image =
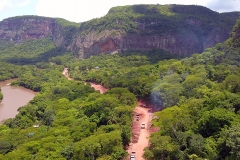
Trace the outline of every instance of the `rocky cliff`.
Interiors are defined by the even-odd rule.
[[[205,49],[225,40],[229,37],[229,33],[237,18],[237,13],[228,13],[220,14],[209,9],[201,6],[167,5],[135,5],[133,6],[125,6],[112,8],[107,15],[101,18],[88,21],[81,24],[76,24],[59,19],[33,16],[15,17],[3,20],[0,24],[0,40],[8,41],[16,43],[20,43],[28,39],[38,39],[46,37],[51,37],[56,46],[77,53],[79,57],[84,58],[103,53],[114,53],[121,52],[125,50],[140,50],[142,51],[154,49],[162,49],[174,54],[178,54],[186,56],[195,53],[200,53]]]
[[[88,57],[92,55],[96,55],[102,53],[112,53],[119,52],[127,50],[142,50],[140,51],[155,49],[162,49],[171,53],[175,54],[179,54],[185,56],[190,55],[194,53],[200,53],[207,48],[211,47],[220,42],[224,42],[229,36],[228,34],[229,30],[221,27],[217,27],[208,32],[210,33],[204,37],[200,37],[191,31],[181,32],[178,33],[174,32],[162,35],[144,35],[144,36],[137,34],[126,34],[115,36],[105,36],[108,34],[99,37],[93,33],[83,36],[79,35],[75,41],[74,50],[78,52],[79,56]],[[106,33],[112,31],[103,31]]]
[[[15,17],[3,20],[0,24],[0,39],[3,40],[10,41],[16,43],[20,43],[28,39],[38,39],[53,35],[55,28],[55,23],[53,19],[49,18],[42,18],[34,16],[28,16],[24,17]]]
[[[66,48],[69,46],[72,41],[70,43],[69,39],[73,40],[72,39],[72,37],[77,31],[78,24],[74,24],[65,20],[61,19],[57,19],[45,17],[33,16],[24,16],[20,17],[14,17],[6,19],[0,22],[0,41],[11,42],[15,44],[21,43],[25,41],[26,40],[32,39],[34,40],[49,37],[53,40],[57,47],[61,47]],[[62,24],[67,22],[67,25]]]
[[[140,51],[155,49],[162,49],[171,53],[186,56],[195,53],[200,53],[207,48],[224,41],[229,37],[229,33],[237,18],[238,13],[236,12],[220,14],[209,9],[201,6],[168,5],[160,6],[162,5],[138,5],[134,6],[113,7],[105,17],[87,22],[82,25],[79,32],[74,41],[72,47],[78,53],[80,57],[89,57],[90,55],[94,55],[102,53],[113,53],[126,50],[142,50]]]

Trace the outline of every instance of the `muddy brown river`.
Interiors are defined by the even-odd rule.
[[[17,111],[19,107],[26,105],[29,101],[33,99],[37,93],[25,88],[21,87],[15,87],[8,85],[10,84],[12,80],[7,80],[9,81],[0,82],[0,86],[2,91],[3,97],[3,99],[1,103],[0,104],[0,123],[4,120],[10,118],[14,118],[18,111]]]

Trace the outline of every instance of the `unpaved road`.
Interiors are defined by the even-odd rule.
[[[134,121],[132,127],[132,134],[133,136],[130,144],[127,150],[127,151],[129,154],[129,158],[132,152],[136,152],[135,157],[136,160],[145,160],[142,156],[144,152],[144,148],[148,147],[149,143],[149,139],[150,133],[154,131],[155,132],[159,130],[157,129],[153,130],[153,128],[151,128],[151,122],[153,114],[152,105],[140,100],[138,100],[138,105],[134,110]],[[91,87],[95,88],[94,89],[99,91],[100,93],[101,94],[105,93],[108,89],[103,86],[102,85],[91,82],[90,83]],[[64,68],[63,72],[62,72],[68,80],[72,80],[72,78],[70,78],[68,72],[68,68]],[[145,125],[145,129],[141,129],[141,125],[144,121]],[[137,115],[141,118],[137,121],[136,117]]]
[[[144,152],[144,148],[146,148],[149,144],[149,140],[151,123],[152,115],[151,108],[148,108],[142,107],[144,102],[142,101],[138,101],[138,105],[134,110],[134,121],[132,127],[132,131],[133,137],[128,149],[127,150],[130,156],[132,152],[136,152],[135,157],[136,160],[144,160],[144,158],[142,156]],[[145,123],[145,129],[141,129],[141,124],[144,123]],[[137,114],[140,118],[138,122],[136,118]],[[149,107],[147,104],[146,107]]]
[[[68,68],[64,68],[63,72],[61,73],[69,80],[73,80],[73,79],[69,77]]]
[[[95,89],[96,90],[100,91],[100,95],[101,94],[105,93],[108,89],[103,86],[102,85],[91,82],[90,83],[91,87]]]
[[[144,152],[144,148],[148,147],[149,143],[149,137],[151,132],[150,127],[151,129],[151,122],[153,113],[152,112],[152,107],[151,105],[139,100],[138,102],[138,106],[134,109],[134,121],[132,127],[132,133],[133,135],[132,140],[127,150],[130,156],[132,152],[136,152],[135,157],[136,160],[144,160],[144,158],[142,156]],[[96,90],[100,91],[101,95],[102,94],[108,90],[108,89],[104,87],[101,85],[94,83],[90,83],[91,87],[92,87]],[[145,123],[145,129],[141,129],[141,124],[144,123]],[[137,122],[136,116],[137,114],[140,118]],[[146,108],[142,106],[146,106],[148,108]]]
[[[91,82],[89,82],[91,87],[100,92],[100,94],[101,94],[105,93],[108,89],[103,86],[102,85]],[[72,80],[74,79],[70,78],[68,70],[68,68],[64,68],[64,69],[62,73],[68,80]],[[85,83],[86,85],[86,82]]]

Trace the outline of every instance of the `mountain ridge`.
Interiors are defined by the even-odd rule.
[[[131,6],[112,7],[106,16],[81,23],[77,23],[69,22],[63,19],[55,18],[32,16],[14,17],[6,19],[0,22],[0,40],[9,41],[15,43],[21,43],[29,39],[38,39],[47,37],[51,37],[55,45],[68,51],[75,52],[79,58],[87,58],[93,55],[97,55],[103,53],[116,53],[128,50],[137,50],[144,51],[154,49],[161,49],[173,54],[178,54],[183,56],[187,56],[196,53],[200,53],[207,48],[224,41],[228,38],[229,33],[236,21],[238,12],[222,13],[215,12],[205,7],[200,6],[188,5],[135,5]]]

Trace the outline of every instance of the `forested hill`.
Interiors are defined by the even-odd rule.
[[[231,33],[231,38],[229,39],[230,43],[230,45],[234,48],[238,48],[239,50],[240,46],[240,20],[239,18],[233,28],[232,32]]]
[[[0,31],[5,34],[5,40],[12,35],[21,38],[23,32],[25,36],[36,31],[36,27],[40,26],[43,28],[34,37],[38,35],[43,37],[34,41],[26,37],[26,42],[17,41],[17,45],[6,41],[2,42],[0,53],[0,80],[18,78],[10,84],[24,87],[39,92],[35,98],[26,105],[19,108],[16,117],[5,120],[0,127],[0,160],[25,159],[36,159],[87,160],[91,159],[102,160],[117,160],[126,159],[128,155],[126,149],[134,136],[132,135],[131,128],[134,118],[133,111],[136,105],[137,99],[145,100],[154,105],[155,109],[162,110],[154,114],[153,125],[160,128],[158,132],[150,134],[150,146],[146,148],[143,157],[148,160],[182,160],[205,159],[214,160],[218,159],[235,160],[240,159],[240,75],[240,20],[238,20],[230,32],[230,38],[223,43],[219,43],[199,54],[194,54],[188,57],[180,59],[174,59],[162,51],[130,51],[112,55],[104,54],[93,56],[87,59],[77,59],[73,53],[65,53],[64,49],[57,48],[56,44],[60,45],[66,38],[54,39],[55,35],[61,35],[61,30],[54,30],[54,26],[58,26],[64,30],[75,34],[64,34],[70,37],[69,43],[65,43],[68,50],[68,45],[77,40],[80,44],[82,37],[101,35],[107,30],[97,32],[93,26],[111,25],[106,20],[109,15],[112,20],[117,12],[125,9],[131,13],[134,6],[114,7],[105,17],[87,22],[82,23],[80,29],[74,22],[70,25],[67,21],[48,18],[22,17],[17,17],[19,24],[12,25],[16,32],[12,34],[8,26],[16,22],[14,18],[1,22],[6,28]],[[210,16],[221,15],[206,8],[197,6],[192,10],[186,10],[187,6],[174,6],[169,13],[169,6],[152,6],[147,7],[166,9],[161,15],[165,18],[174,14],[193,13],[190,17],[195,18],[195,16],[206,12]],[[89,86],[88,82],[99,83],[110,89],[102,95]],[[72,80],[68,80],[61,72],[67,66]],[[141,34],[137,27],[136,30],[131,31],[131,35]],[[29,21],[37,23],[25,30]],[[130,34],[127,30],[123,30],[125,25],[121,24],[122,30],[122,34]],[[191,32],[195,34],[194,27],[187,25]],[[138,5],[141,9],[140,16],[146,5]],[[105,45],[103,37],[97,44]],[[85,28],[92,23],[92,27],[87,32]],[[190,24],[200,24],[195,21],[190,20]],[[52,33],[50,37],[41,31]],[[229,13],[230,17],[234,17],[235,13]],[[141,16],[133,18],[141,21]],[[224,28],[224,20],[219,25]],[[201,26],[209,26],[202,24],[198,31],[202,31]],[[17,32],[18,28],[22,28],[22,32]],[[196,10],[198,7],[205,10]],[[106,37],[110,42],[112,38]],[[52,28],[45,25],[51,24]],[[171,28],[168,32],[174,32]],[[188,33],[187,28],[184,33]],[[24,64],[17,65],[11,63]],[[149,13],[150,17],[154,15]]]
[[[54,45],[60,48],[71,52],[75,52],[80,58],[87,58],[93,55],[97,55],[103,53],[115,53],[128,50],[138,50],[143,51],[155,49],[163,50],[168,53],[181,55],[183,56],[190,55],[194,53],[200,53],[207,48],[224,41],[228,38],[229,33],[237,18],[238,12],[224,13],[220,14],[202,6],[186,5],[135,5],[131,6],[124,6],[111,8],[106,16],[81,23],[74,23],[61,19],[32,16],[14,17],[3,20],[0,24],[0,49],[2,44],[6,45],[6,42],[21,43],[27,40],[32,39],[50,38]]]
[[[239,109],[240,103],[240,43],[240,19],[238,19],[232,30],[230,38],[225,42],[208,49],[200,55],[195,55],[181,61],[185,67],[189,64],[192,68],[189,74],[183,82],[179,81],[173,85],[172,81],[177,81],[177,71],[171,75],[165,76],[155,86],[155,90],[162,99],[165,106],[171,103],[169,108],[155,114],[154,125],[161,128],[159,132],[152,135],[150,139],[151,144],[144,154],[147,159],[208,159],[212,160],[217,159],[240,159],[239,145],[240,127],[239,119],[240,115]],[[176,99],[175,103],[168,98]],[[184,97],[175,98],[183,94]],[[175,77],[175,80],[170,78]],[[177,84],[178,87],[174,88]]]

